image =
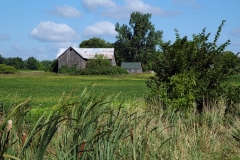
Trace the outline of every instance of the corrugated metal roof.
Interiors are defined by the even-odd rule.
[[[141,62],[122,62],[121,65],[122,68],[129,69],[137,69],[141,68]]]
[[[114,48],[81,48],[71,47],[71,49],[72,48],[79,54],[84,58],[86,59],[90,59],[94,57],[95,54],[101,54],[110,59],[112,59],[114,56]],[[70,48],[70,46],[69,48],[61,48],[59,49],[57,54],[57,58],[63,54],[66,50]]]

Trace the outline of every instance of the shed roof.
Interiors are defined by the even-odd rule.
[[[128,69],[132,68],[130,69],[137,69],[141,68],[141,62],[122,62],[121,65],[122,68]]]
[[[80,55],[84,58],[86,59],[90,59],[94,57],[95,54],[101,54],[110,59],[112,59],[114,56],[114,48],[80,48],[74,47],[71,47],[67,48],[61,48],[59,49],[57,54],[57,58],[61,56],[67,49],[71,48],[73,49]]]

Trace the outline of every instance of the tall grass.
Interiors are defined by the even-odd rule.
[[[157,110],[146,108],[144,101],[129,104],[123,103],[119,104],[115,102],[116,98],[106,94],[96,94],[93,88],[83,90],[82,94],[77,96],[71,93],[63,96],[59,99],[59,103],[49,108],[46,112],[39,116],[36,121],[32,122],[26,121],[27,116],[31,111],[31,106],[30,99],[18,104],[12,104],[11,109],[8,114],[1,114],[0,131],[0,159],[39,159],[63,159],[67,160],[84,159],[102,159],[106,160],[119,159],[141,159],[145,160],[156,159],[240,159],[240,153],[239,149],[240,143],[240,119],[236,116],[226,115],[226,106],[224,100],[219,100],[215,103],[209,104],[205,109],[202,114],[193,113],[186,118],[179,113],[174,113],[170,114],[162,110]],[[11,119],[12,125],[11,130],[8,126]],[[155,107],[161,108],[161,105]]]

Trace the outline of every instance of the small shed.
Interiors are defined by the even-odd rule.
[[[130,73],[142,73],[143,72],[141,62],[122,62],[121,64],[121,68],[127,69],[126,70]]]
[[[89,59],[93,58],[95,54],[101,54],[108,59],[109,59],[112,65],[112,66],[116,65],[114,54],[114,48],[82,48],[70,47],[68,48],[61,48],[59,49],[57,54],[58,64],[58,68],[59,70],[62,66],[66,66],[70,67],[74,65],[76,65],[77,70],[78,69],[82,69],[86,68],[86,64]]]

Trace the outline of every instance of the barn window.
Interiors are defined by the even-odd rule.
[[[70,48],[70,51],[72,51],[72,48]]]

